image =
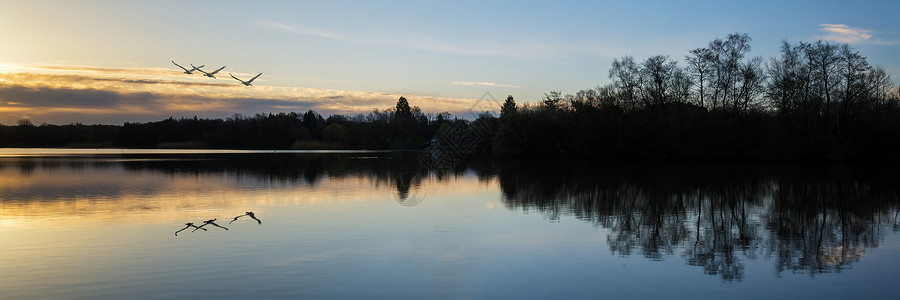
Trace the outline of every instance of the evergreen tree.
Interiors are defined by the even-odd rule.
[[[505,101],[501,108],[501,117],[508,116],[516,113],[517,109],[516,104],[512,95],[509,95]]]
[[[418,109],[411,108],[405,97],[400,97],[397,103],[392,122],[393,136],[393,147],[396,149],[411,149],[420,148],[422,141],[422,137],[419,126],[416,119],[413,118],[413,111]]]
[[[401,96],[396,104],[395,117],[403,120],[407,120],[412,119],[412,113],[410,105],[405,97]]]

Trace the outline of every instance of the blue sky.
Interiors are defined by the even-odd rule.
[[[663,54],[680,61],[689,50],[734,32],[747,33],[753,38],[751,56],[775,57],[781,41],[814,41],[818,39],[849,43],[873,64],[883,66],[897,78],[900,73],[900,24],[895,20],[900,1],[489,1],[104,1],[4,1],[0,15],[0,84],[0,103],[7,102],[7,108],[0,107],[0,124],[14,124],[17,119],[27,117],[38,123],[117,123],[193,116],[221,118],[240,113],[318,110],[324,114],[363,112],[391,107],[400,94],[427,112],[449,111],[461,116],[487,91],[499,99],[513,94],[519,102],[534,101],[553,89],[567,93],[608,83],[608,68],[612,60],[629,54],[640,60],[650,55]],[[88,89],[122,94],[122,106],[104,110],[92,101],[65,104],[67,91]],[[117,78],[119,84],[52,85],[32,77],[26,86],[23,73],[54,75],[58,83],[75,78]],[[170,60],[183,64],[205,64],[205,70],[228,66],[214,79],[180,73]],[[263,72],[253,87],[243,87],[227,75],[228,71],[244,79]],[[165,85],[133,84],[152,80],[160,82],[184,81],[167,89]],[[38,99],[45,88],[52,88],[57,100]],[[152,101],[141,109],[136,94]],[[218,89],[209,83],[236,85]],[[113,94],[104,104],[119,103]],[[203,108],[203,101],[211,101],[208,110]],[[199,88],[183,83],[200,83]]]

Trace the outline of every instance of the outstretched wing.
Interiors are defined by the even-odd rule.
[[[200,67],[194,66],[192,63],[191,66],[198,71],[205,74],[210,74],[206,72],[199,68],[205,67],[203,66],[205,65],[198,66]]]
[[[180,68],[181,68],[186,71],[188,71],[187,69],[182,66],[178,64],[173,61],[172,62],[172,63],[179,67]]]
[[[225,68],[225,66],[222,67],[214,71],[209,73],[210,74],[215,74]]]
[[[230,76],[235,79],[243,83],[244,81],[232,75],[234,74],[230,73],[229,74]]]
[[[259,73],[259,74],[255,76],[246,82],[246,83],[250,83],[256,79],[258,77],[262,75],[262,73]]]

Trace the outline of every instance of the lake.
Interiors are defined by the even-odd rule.
[[[855,299],[886,299],[900,294],[900,179],[897,166],[849,165],[803,166],[784,164],[472,160],[435,162],[432,156],[420,152],[128,150],[0,149],[0,299],[139,299],[391,298],[477,298],[744,299],[848,298]],[[199,230],[184,224],[214,220]],[[245,215],[249,210],[260,222]]]

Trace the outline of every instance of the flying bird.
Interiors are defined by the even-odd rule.
[[[201,67],[196,67],[192,65],[191,66],[197,69],[197,71],[201,72],[202,73],[206,76],[212,78],[217,78],[213,75],[225,68],[225,66],[222,67],[214,71],[210,72],[206,72],[201,69],[199,68]]]
[[[178,232],[182,231],[188,228],[193,227],[195,228],[194,231],[198,230],[196,229],[201,229],[205,231],[207,230],[205,229],[195,225],[192,223],[185,223],[186,227],[183,228],[175,232],[175,236],[177,236]]]
[[[184,72],[184,73],[189,74],[193,74],[193,71],[198,70],[203,67],[206,65],[202,65],[198,67],[196,67],[192,65],[193,68],[189,70],[178,64],[173,61],[171,62],[185,71]]]
[[[215,218],[213,219],[202,222],[205,224],[199,226],[192,231],[192,232],[197,230],[198,229],[205,229],[201,227],[212,224],[211,225],[222,228],[226,230],[228,230],[228,228],[221,226],[215,223],[215,222],[217,219]]]
[[[260,73],[247,81],[244,81],[236,77],[230,73],[228,74],[232,76],[231,77],[239,81],[246,86],[250,86],[252,85],[251,82],[253,81],[263,73]]]
[[[237,216],[231,221],[228,223],[230,224],[235,221],[239,219],[238,218],[246,216],[248,216],[253,219],[256,220],[261,226],[261,220],[260,220],[257,218],[256,218],[254,213],[250,211],[248,211],[243,215]]]

